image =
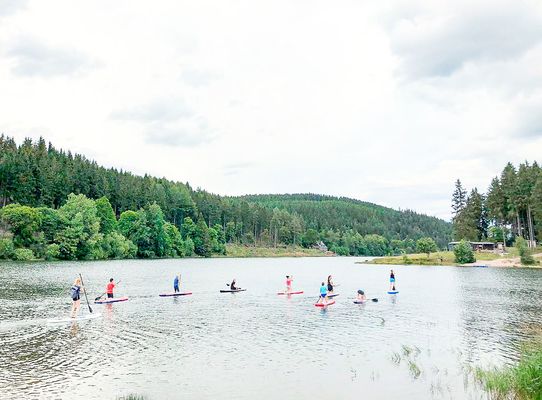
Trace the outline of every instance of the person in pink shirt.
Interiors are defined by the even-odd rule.
[[[288,293],[292,292],[292,288],[293,276],[286,276],[286,291],[284,292]]]

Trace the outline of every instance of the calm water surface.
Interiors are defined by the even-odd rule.
[[[467,370],[473,366],[501,365],[516,361],[521,344],[529,339],[529,328],[542,322],[542,270],[395,266],[399,296],[387,295],[389,266],[356,265],[354,258],[301,258],[293,259],[202,259],[33,264],[0,264],[0,399],[111,399],[130,393],[140,393],[151,399],[324,399],[369,399],[486,399],[486,395],[472,383]],[[67,316],[70,306],[69,288],[80,271],[92,298],[102,293],[110,276],[121,282],[115,295],[131,297],[128,302],[106,305],[91,305],[103,318],[62,325],[47,324],[47,319]],[[337,303],[324,311],[314,307],[320,283],[331,273],[337,285]],[[195,293],[181,298],[161,298],[156,295],[170,290],[175,273],[183,273],[182,289]],[[306,293],[288,298],[275,295],[282,288],[285,274],[294,274],[294,287]],[[378,297],[380,302],[354,306],[352,302],[356,289],[363,288],[369,297]],[[233,277],[246,292],[234,294],[218,293]],[[84,305],[80,314],[89,313]]]

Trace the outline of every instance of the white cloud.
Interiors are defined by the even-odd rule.
[[[542,17],[539,6],[533,3],[529,6],[522,2],[497,2],[480,5],[473,3],[464,6],[454,2],[447,8],[425,12],[398,20],[390,33],[390,40],[393,51],[401,57],[403,71],[410,77],[415,78],[449,76],[472,63],[502,61],[516,58],[535,45],[542,42]]]
[[[0,17],[3,16],[11,15],[25,8],[28,2],[27,0],[0,0]]]
[[[32,77],[35,76],[47,77],[60,76],[69,76],[83,72],[98,65],[74,48],[51,47],[32,38],[16,38],[6,53],[6,57],[13,61],[12,71],[15,75]]]
[[[205,0],[196,2],[165,0],[160,1],[78,2],[59,0],[51,2],[29,1],[24,8],[1,2],[0,47],[0,107],[2,114],[0,129],[20,140],[43,133],[58,146],[86,153],[104,165],[181,180],[220,194],[310,192],[348,196],[398,208],[408,208],[449,218],[449,199],[456,177],[483,190],[507,162],[539,159],[542,146],[540,110],[542,103],[541,4],[534,1],[463,2],[409,1],[384,4],[347,1],[334,2],[242,1],[233,3]]]

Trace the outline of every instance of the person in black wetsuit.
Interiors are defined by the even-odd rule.
[[[333,292],[334,287],[333,286],[332,276],[330,274],[327,279],[327,286],[328,294],[332,294]]]
[[[230,290],[238,290],[241,288],[236,287],[236,281],[234,278],[232,282],[230,285]]]

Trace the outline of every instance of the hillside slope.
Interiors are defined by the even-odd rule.
[[[112,168],[105,168],[79,154],[58,150],[51,144],[42,139],[34,143],[29,138],[18,146],[12,138],[1,135],[0,140],[0,206],[15,203],[36,207],[46,207],[57,209],[64,204],[70,193],[81,194],[93,199],[105,196],[110,202],[117,217],[126,210],[137,210],[155,202],[160,207],[166,220],[181,228],[184,220],[188,217],[197,222],[201,220],[225,237],[227,242],[251,245],[268,246],[299,244],[309,247],[321,239],[331,248],[340,249],[343,253],[376,255],[415,250],[413,241],[424,236],[431,236],[442,248],[450,238],[451,226],[446,221],[409,211],[400,211],[353,199],[311,194],[277,195],[255,195],[236,197],[227,197],[213,194],[201,189],[194,190],[189,184],[148,176],[139,176]],[[401,244],[391,242],[401,240]]]
[[[451,224],[435,217],[431,217],[408,210],[400,211],[367,202],[349,198],[314,194],[286,194],[284,195],[251,195],[243,196],[239,198],[249,202],[272,208],[284,209],[291,213],[299,214],[303,218],[306,228],[310,228],[320,231],[324,229],[332,229],[338,231],[351,229],[363,235],[372,234],[382,235],[388,239],[417,239],[424,236],[432,237],[440,247],[445,247],[451,236]]]

